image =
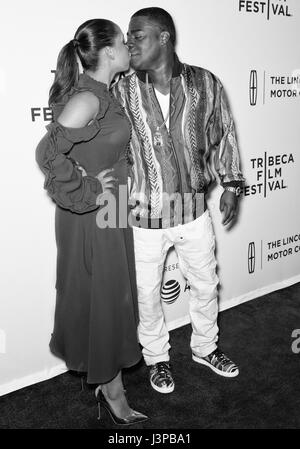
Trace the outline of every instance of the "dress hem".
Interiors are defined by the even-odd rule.
[[[115,374],[110,377],[106,380],[105,381],[101,380],[91,380],[91,377],[87,376],[87,383],[90,384],[104,384],[109,382],[114,379],[121,370],[130,368],[134,366],[140,362],[143,357],[141,356],[133,362],[129,362],[123,365],[119,368],[116,370],[114,370]],[[81,374],[85,374],[89,372],[87,370],[83,370],[76,368],[72,367],[71,365],[66,362],[65,357],[62,356],[59,352],[55,351],[51,348],[50,348],[52,353],[57,357],[58,357],[65,361],[67,368],[69,371],[73,371]]]

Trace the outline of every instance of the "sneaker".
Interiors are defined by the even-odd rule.
[[[192,359],[196,362],[207,366],[211,368],[215,372],[220,375],[226,377],[234,377],[239,374],[239,370],[235,363],[230,360],[223,352],[217,349],[205,357],[201,357],[193,352]]]
[[[150,383],[153,389],[161,393],[170,393],[174,391],[175,386],[172,375],[170,365],[168,362],[159,362],[150,366],[150,374],[149,372],[150,379]]]

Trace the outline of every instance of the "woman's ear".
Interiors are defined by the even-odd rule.
[[[162,45],[167,45],[168,41],[169,43],[170,37],[170,33],[167,31],[163,31],[162,33],[161,31],[160,37],[160,41]]]
[[[105,49],[106,54],[110,59],[114,60],[115,58],[115,53],[113,47],[109,46],[106,46]]]

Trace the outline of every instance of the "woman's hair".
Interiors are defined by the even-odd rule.
[[[168,31],[170,35],[170,41],[174,47],[176,44],[176,31],[175,27],[174,22],[170,14],[165,10],[161,8],[157,7],[150,7],[148,8],[144,8],[139,10],[131,16],[133,17],[145,17],[154,22],[164,31]]]
[[[49,96],[49,105],[59,102],[65,94],[69,92],[77,80],[79,75],[79,70],[77,60],[77,56],[82,64],[83,69],[96,70],[98,66],[98,52],[104,47],[113,45],[118,33],[117,26],[111,21],[103,19],[93,19],[87,21],[80,26],[76,32],[73,40],[72,40],[62,48],[58,56],[55,77],[53,84],[50,89]]]

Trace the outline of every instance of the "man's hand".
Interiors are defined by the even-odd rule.
[[[220,200],[220,210],[223,214],[224,212],[222,223],[223,225],[227,225],[229,223],[235,218],[237,211],[238,199],[234,192],[224,190]]]
[[[114,169],[106,169],[102,171],[95,177],[100,181],[100,182],[102,186],[102,193],[111,193],[115,190],[115,186],[116,178],[114,177],[110,174]]]

